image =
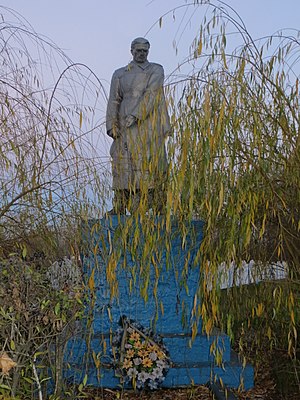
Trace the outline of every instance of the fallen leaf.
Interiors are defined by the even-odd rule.
[[[3,375],[8,375],[8,374],[10,370],[11,369],[17,365],[17,363],[12,360],[8,355],[6,352],[4,352],[0,354],[0,368],[2,371]]]

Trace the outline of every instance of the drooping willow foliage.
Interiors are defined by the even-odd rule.
[[[14,360],[15,368],[6,376],[2,365],[0,384],[0,394],[33,398],[32,387],[45,377],[47,382],[51,369],[56,393],[62,390],[62,373],[61,366],[66,342],[72,334],[74,320],[80,318],[82,308],[81,295],[82,284],[70,289],[66,279],[62,287],[54,287],[48,277],[52,262],[64,257],[72,257],[68,267],[72,276],[72,261],[78,269],[78,227],[86,215],[96,217],[103,214],[109,186],[109,159],[106,155],[108,146],[102,129],[106,95],[101,83],[87,66],[74,63],[48,39],[37,34],[21,16],[11,10],[0,7],[0,193],[0,357],[6,355]],[[61,264],[57,264],[57,275],[62,276]],[[44,377],[41,365],[45,363],[48,369]],[[37,356],[39,360],[36,375],[34,363]]]
[[[237,14],[222,2],[214,4],[208,0],[185,5],[194,9],[205,7],[206,17],[196,22],[200,29],[191,45],[189,56],[181,66],[179,72],[169,77],[168,94],[173,132],[168,144],[169,169],[166,180],[158,179],[160,192],[165,192],[165,212],[157,218],[156,211],[148,212],[147,200],[148,188],[146,180],[140,184],[141,195],[139,205],[114,234],[114,240],[103,252],[106,278],[110,285],[112,299],[118,296],[118,268],[130,269],[129,291],[137,286],[146,302],[152,294],[156,298],[157,283],[164,268],[175,267],[174,273],[179,287],[185,287],[190,256],[193,252],[192,268],[198,268],[201,276],[192,312],[187,319],[193,338],[199,331],[199,320],[203,321],[203,331],[209,335],[216,326],[225,331],[234,339],[238,339],[238,347],[241,352],[254,349],[261,357],[266,348],[275,348],[288,354],[291,360],[290,372],[299,384],[299,361],[297,361],[299,315],[300,209],[299,90],[299,32],[280,32],[267,38],[254,40]],[[184,250],[191,220],[200,219],[204,221],[204,238],[200,245],[194,242],[189,250],[183,270],[176,270],[177,260],[169,260],[173,221],[181,237]],[[243,272],[243,266],[251,261],[249,285],[240,285],[239,277]],[[233,276],[233,289],[221,290],[228,275]],[[282,269],[281,280],[276,279],[271,271],[272,264]],[[157,315],[163,314],[163,305],[157,297]],[[130,254],[131,261],[129,266],[123,254]],[[101,239],[93,249],[96,256],[100,245]],[[230,41],[232,31],[236,42]],[[93,278],[89,284],[94,288]],[[155,155],[152,164],[155,170]]]
[[[0,228],[0,242],[1,250],[12,239],[24,239],[40,229],[47,226],[55,230],[62,222],[65,227],[68,221],[71,225],[88,212],[95,215],[103,212],[109,165],[109,160],[105,155],[106,144],[102,130],[104,105],[106,101],[106,95],[101,83],[87,66],[73,63],[67,56],[48,39],[37,34],[22,17],[8,9],[1,8],[1,16],[0,33],[1,49],[0,61],[1,65],[0,84],[1,123],[0,172],[1,177]]]
[[[168,199],[172,202],[171,210],[179,220],[189,220],[196,217],[205,220],[204,239],[199,250],[199,258],[203,279],[199,291],[202,305],[198,314],[203,318],[205,330],[209,332],[216,324],[232,334],[232,325],[248,340],[255,331],[252,342],[254,349],[266,339],[271,347],[284,348],[292,358],[296,360],[299,319],[300,239],[300,149],[299,126],[299,54],[300,48],[299,31],[283,31],[259,40],[254,40],[237,14],[223,2],[195,2],[190,7],[207,7],[206,16],[201,22],[199,31],[192,44],[188,64],[192,70],[182,82],[171,85],[171,100],[173,107],[174,139],[169,148],[172,165]],[[254,259],[255,265],[251,271],[254,281],[263,273],[267,273],[271,263],[288,263],[287,278],[279,282],[270,278],[264,283],[231,289],[226,295],[221,291],[220,264],[225,263],[225,271],[232,271],[237,278],[243,263]],[[234,43],[230,42],[232,32],[234,32]]]

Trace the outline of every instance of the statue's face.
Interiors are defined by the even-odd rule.
[[[147,59],[149,51],[149,49],[148,45],[142,44],[136,44],[132,50],[131,51],[133,58],[133,60],[137,63],[144,63]]]

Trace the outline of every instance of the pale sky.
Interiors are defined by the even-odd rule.
[[[189,53],[189,46],[197,34],[204,16],[208,8],[207,4],[200,6],[196,9],[192,7],[187,8],[188,1],[184,0],[0,0],[0,5],[14,10],[23,16],[32,26],[36,32],[49,38],[59,47],[75,62],[86,64],[98,76],[108,93],[110,80],[114,70],[127,64],[131,60],[130,43],[136,37],[146,35],[151,44],[149,60],[160,63],[164,66],[166,76],[170,75]],[[291,28],[300,29],[299,17],[300,13],[300,0],[227,0],[227,4],[233,7],[240,15],[253,38],[269,35],[282,28]],[[104,171],[110,171],[109,147],[111,139],[106,135],[104,126],[106,102],[102,101],[101,106],[97,107],[96,130],[91,133],[90,143],[94,146]],[[227,42],[233,48],[242,43],[233,35],[228,35]],[[175,13],[170,13],[163,17],[161,27],[158,22],[161,16],[177,7]],[[175,39],[179,50],[177,55],[172,44]],[[228,32],[234,32],[233,26],[229,26]],[[60,72],[56,71],[55,83]]]
[[[194,1],[182,0],[0,0],[0,5],[12,8],[26,18],[36,31],[48,37],[64,50],[73,61],[87,64],[96,74],[100,78],[109,82],[114,69],[127,64],[131,57],[129,49],[131,40],[138,36],[144,36],[149,29],[165,12]],[[157,23],[147,35],[151,43],[149,60],[157,62],[164,66],[166,75],[170,74],[187,54],[189,45],[196,34],[206,10],[208,6],[200,6],[194,15],[191,24],[187,22],[193,11],[191,7],[187,12],[186,7],[182,7],[175,12],[175,22],[171,14],[163,18],[161,29]],[[300,0],[228,0],[227,3],[239,13],[254,38],[270,34],[281,28],[300,28],[299,18],[300,12]],[[177,56],[172,46],[174,38],[179,44],[179,52]]]

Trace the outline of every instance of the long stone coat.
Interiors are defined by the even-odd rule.
[[[132,188],[139,189],[144,185],[148,188],[152,188],[160,180],[167,168],[165,141],[166,136],[170,131],[170,123],[163,90],[164,74],[163,67],[159,64],[147,62],[139,64],[132,61],[129,65],[115,71],[112,78],[106,118],[107,133],[115,139],[110,150],[112,159],[113,189],[128,189]],[[130,115],[136,117],[136,122],[126,129],[126,117]]]

